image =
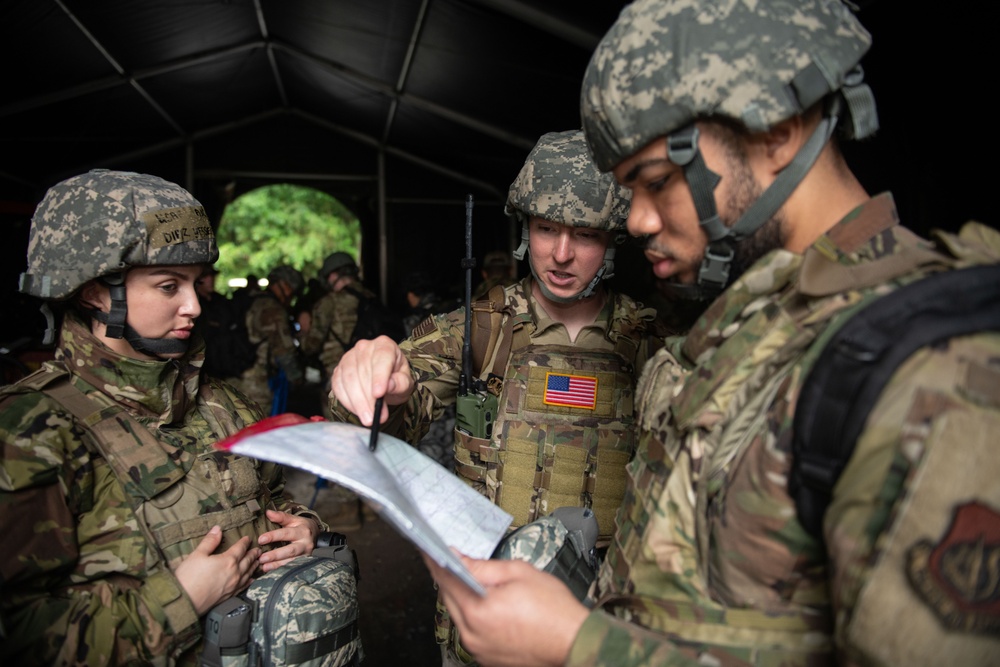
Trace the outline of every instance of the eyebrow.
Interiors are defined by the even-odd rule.
[[[149,276],[169,276],[181,279],[187,279],[187,274],[183,272],[167,268],[159,268],[148,273]],[[206,274],[200,274],[194,278],[196,280]]]
[[[642,160],[631,168],[625,175],[621,182],[623,184],[633,182],[642,170],[648,167],[661,164],[670,161],[666,158],[662,157],[655,157]]]

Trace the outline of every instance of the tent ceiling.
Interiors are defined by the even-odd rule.
[[[374,187],[379,149],[386,155],[387,169],[401,168],[408,177],[397,185],[389,178],[389,198],[443,198],[443,181],[501,200],[524,156],[542,132],[578,126],[579,81],[592,49],[625,2],[589,3],[585,12],[572,0],[529,3],[516,0],[238,0],[212,2],[104,0],[21,0],[5,3],[2,49],[19,63],[0,110],[5,157],[0,184],[8,193],[20,187],[39,192],[59,179],[94,166],[159,165],[159,172],[193,187],[192,179],[229,175],[291,176],[341,183],[340,191]]]
[[[431,257],[461,256],[463,200],[471,192],[477,201],[477,241],[490,250],[516,238],[501,210],[507,189],[540,134],[579,126],[579,83],[593,48],[626,3],[619,0],[73,0],[4,0],[0,5],[0,60],[4,74],[0,97],[0,224],[16,230],[5,250],[3,289],[12,289],[23,263],[28,216],[49,185],[95,166],[155,173],[189,187],[217,220],[227,200],[259,185],[287,181],[324,189],[358,212],[369,239],[363,260],[383,293],[396,294],[402,276]],[[992,168],[998,145],[989,119],[979,112],[991,86],[992,25],[971,2],[930,10],[879,0],[869,0],[859,12],[876,41],[863,63],[878,101],[883,130],[869,145],[847,147],[849,161],[870,192],[893,190],[905,223],[922,233],[933,227],[955,228],[966,219],[994,220]],[[629,269],[649,275],[642,261]]]

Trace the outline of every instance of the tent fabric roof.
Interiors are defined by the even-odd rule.
[[[514,0],[236,0],[214,2],[101,0],[18,0],[6,2],[2,49],[18,60],[18,76],[9,82],[0,115],[4,120],[0,134],[8,160],[0,184],[8,192],[18,185],[42,191],[54,182],[97,165],[153,164],[182,176],[179,182],[237,175],[286,176],[337,184],[333,191],[373,190],[377,182],[379,148],[385,157],[389,198],[441,198],[443,180],[499,200],[539,134],[578,126],[579,82],[593,47],[625,2],[588,3],[586,11],[570,0],[530,3]]]
[[[13,289],[24,262],[28,218],[48,186],[97,166],[153,173],[188,187],[218,221],[226,203],[246,191],[275,182],[292,182],[324,190],[358,213],[366,239],[362,259],[375,288],[398,299],[401,276],[431,261],[462,256],[465,195],[476,197],[476,253],[515,245],[518,232],[501,213],[507,190],[535,141],[542,133],[579,127],[579,86],[592,50],[626,2],[619,0],[232,0],[7,0],[0,5],[0,54],[5,74],[0,102],[0,224],[17,229],[6,246],[2,289]],[[994,220],[990,163],[998,142],[979,111],[993,55],[992,24],[974,7],[959,4],[931,11],[872,0],[861,2],[860,17],[875,38],[863,63],[878,102],[882,128],[874,141],[844,149],[868,192],[893,191],[905,224],[924,234],[932,227],[956,228],[964,219]],[[620,261],[621,270],[649,278],[647,265]]]

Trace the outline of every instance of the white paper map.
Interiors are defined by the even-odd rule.
[[[366,499],[379,515],[437,563],[452,572],[480,594],[486,592],[449,548],[474,558],[488,558],[506,532],[513,518],[445,468],[402,440],[385,434],[379,435],[375,453],[368,450],[370,430],[350,424],[316,420],[264,430],[254,427],[218,444],[242,455],[302,469],[351,489]],[[266,420],[256,427],[267,427]]]

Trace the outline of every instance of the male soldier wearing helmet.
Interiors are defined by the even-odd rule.
[[[194,284],[218,256],[213,230],[201,205],[185,190],[156,176],[96,169],[51,187],[34,213],[22,290],[64,311],[54,360],[0,394],[0,527],[7,544],[0,554],[2,640],[0,650],[4,664],[197,664],[205,613],[246,586],[257,572],[273,570],[297,555],[310,553],[322,524],[315,514],[281,495],[284,482],[280,467],[217,451],[212,444],[261,418],[257,407],[228,385],[201,375],[204,344],[190,332],[200,312]]]
[[[359,268],[352,256],[344,251],[335,251],[326,257],[320,269],[319,277],[328,291],[312,307],[309,328],[301,338],[300,349],[306,357],[318,355],[321,371],[320,402],[324,416],[329,419],[333,418],[328,401],[330,372],[338,364],[348,348],[358,317],[360,298],[376,299],[376,295],[365,287],[359,280]],[[327,492],[326,503],[329,508],[329,520],[336,531],[347,532],[360,529],[364,508],[355,492],[334,483]]]
[[[378,298],[358,280],[359,268],[352,257],[346,252],[336,251],[326,257],[320,269],[320,278],[329,292],[318,300],[312,309],[309,329],[301,339],[301,350],[307,356],[318,354],[322,370],[327,374],[323,379],[323,400],[324,410],[328,409],[326,398],[329,388],[329,373],[339,362],[348,348],[358,317],[359,295],[369,298]]]
[[[599,173],[589,155],[580,130],[548,133],[540,138],[509,190],[506,213],[522,224],[522,243],[514,255],[528,258],[531,274],[512,286],[494,289],[488,301],[500,316],[495,344],[482,354],[482,367],[474,371],[500,400],[491,436],[482,437],[456,430],[455,471],[511,515],[515,529],[564,506],[589,506],[597,517],[602,543],[610,538],[625,479],[625,465],[634,452],[633,392],[637,378],[658,341],[650,340],[648,326],[656,315],[626,296],[607,290],[602,280],[612,275],[614,254],[628,210],[628,196],[608,175]],[[358,344],[335,369],[332,384],[334,411],[344,419],[356,414],[364,425],[378,418],[388,431],[415,444],[445,407],[455,402],[461,374],[465,313],[463,309],[426,319],[399,347],[385,338]],[[470,661],[459,644],[439,625],[446,663]],[[373,416],[374,400],[384,396],[386,406],[381,415]],[[579,396],[561,386],[571,379],[580,385]]]
[[[685,338],[670,339],[645,372],[638,394],[640,441],[613,543],[592,592],[593,610],[576,602],[555,579],[516,562],[467,561],[488,592],[480,599],[428,560],[468,648],[485,663],[501,665],[645,665],[992,664],[1000,653],[996,600],[1000,525],[1000,459],[995,453],[1000,335],[979,333],[918,350],[899,367],[875,404],[823,512],[819,534],[808,533],[790,481],[796,470],[793,418],[804,380],[831,333],[861,305],[934,272],[998,260],[996,233],[974,225],[930,243],[899,226],[891,195],[869,196],[847,166],[832,136],[863,138],[877,126],[873,100],[857,65],[870,43],[869,35],[840,0],[639,1],[625,9],[593,55],[581,90],[586,137],[599,166],[633,191],[629,231],[648,236],[647,254],[658,277],[674,279],[677,291],[705,299],[718,295]]]
[[[510,252],[497,250],[487,253],[483,260],[481,271],[482,281],[473,292],[472,299],[477,300],[486,296],[492,288],[498,285],[505,287],[509,285],[516,279],[513,273],[514,266],[512,257]]]
[[[246,315],[247,334],[251,343],[257,346],[255,363],[237,377],[228,380],[251,398],[268,414],[278,414],[284,411],[284,400],[287,396],[287,385],[298,385],[304,380],[304,372],[292,326],[290,307],[294,298],[304,288],[304,280],[300,271],[288,265],[280,265],[269,271],[267,288],[251,295],[252,300]]]

